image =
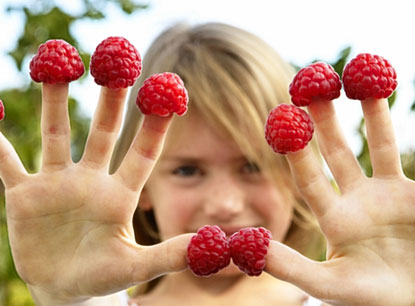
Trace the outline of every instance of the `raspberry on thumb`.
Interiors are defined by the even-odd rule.
[[[220,270],[228,266],[230,262],[230,255],[229,244],[225,233],[217,226],[205,225],[197,231],[197,234],[192,237],[187,249],[187,260],[188,266],[195,275],[205,277],[218,272]]]
[[[259,276],[262,272],[266,265],[266,257],[272,236],[270,231],[262,227],[256,228],[251,227],[247,228],[244,228],[233,234],[229,239],[230,248],[232,260],[239,269],[250,276]]]

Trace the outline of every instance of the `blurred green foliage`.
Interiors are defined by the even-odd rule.
[[[25,62],[36,52],[39,45],[49,39],[59,38],[65,40],[77,48],[84,62],[86,71],[88,71],[90,55],[85,51],[71,31],[71,26],[76,22],[84,19],[105,20],[107,6],[111,4],[116,6],[126,14],[131,14],[149,6],[133,0],[76,0],[83,9],[78,15],[72,15],[64,10],[52,0],[35,0],[27,1],[23,4],[16,4],[11,0],[7,4],[7,14],[23,14],[24,27],[22,32],[16,40],[16,45],[8,54],[13,60],[18,71],[23,74]],[[27,80],[26,84],[18,88],[10,88],[0,91],[0,96],[4,103],[6,111],[6,117],[0,124],[0,129],[14,146],[28,172],[33,173],[39,170],[41,143],[40,134],[41,86],[30,81],[29,74],[22,77]],[[34,305],[26,287],[17,274],[14,267],[8,242],[4,200],[4,189],[0,182],[0,306],[30,306]],[[68,104],[70,117],[72,142],[71,147],[73,161],[78,161],[82,154],[87,135],[90,119],[81,112],[79,102],[70,97]]]

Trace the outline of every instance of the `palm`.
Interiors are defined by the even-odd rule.
[[[66,111],[67,85],[50,85],[45,86],[42,117],[42,139],[43,163],[39,174],[28,175],[4,138],[1,138],[0,149],[5,161],[0,169],[6,188],[7,213],[10,242],[16,267],[20,275],[29,285],[59,300],[79,299],[106,294],[127,288],[135,283],[149,280],[160,274],[185,268],[184,255],[187,237],[180,237],[151,248],[135,244],[132,219],[142,187],[160,152],[165,133],[159,131],[168,129],[169,118],[147,118],[143,127],[119,168],[113,175],[108,174],[108,166],[120,122],[125,92],[103,89],[82,160],[75,165],[70,159],[69,124]],[[167,257],[170,247],[178,257]],[[104,113],[111,102],[111,114]],[[158,260],[153,260],[153,253],[159,254]]]
[[[131,226],[131,216],[135,206],[136,195],[127,196],[123,186],[113,187],[117,184],[110,178],[105,179],[100,175],[86,175],[82,168],[75,165],[70,169],[66,169],[58,174],[54,173],[46,174],[37,174],[18,187],[7,192],[9,227],[12,249],[18,270],[23,271],[22,275],[28,275],[27,282],[32,283],[41,283],[53,280],[52,276],[57,274],[64,277],[66,269],[81,277],[80,271],[85,271],[85,275],[91,275],[89,270],[98,270],[102,267],[96,267],[97,262],[94,258],[113,258],[115,249],[119,257],[127,246],[121,239],[130,240],[132,246],[134,239]],[[99,242],[105,241],[105,249]],[[48,258],[48,261],[41,261],[40,258]],[[112,244],[118,244],[118,248],[113,248]],[[29,249],[33,256],[27,256]],[[89,187],[87,181],[93,182]],[[20,239],[24,235],[25,239]]]
[[[334,191],[309,149],[287,156],[299,189],[312,209],[326,238],[327,244],[326,262],[312,262],[280,246],[271,251],[272,256],[279,257],[279,261],[287,261],[288,265],[277,267],[277,260],[272,260],[269,269],[271,274],[292,282],[312,295],[333,305],[411,305],[415,299],[414,293],[415,281],[415,183],[404,177],[400,163],[399,152],[395,143],[386,100],[362,101],[365,116],[371,159],[374,172],[371,178],[364,176],[353,154],[346,144],[336,120],[333,108],[329,101],[320,101],[310,105],[309,109],[316,125],[319,146],[339,188],[339,192]]]
[[[414,259],[415,259],[414,219],[411,215],[415,202],[415,183],[406,179],[386,180],[373,179],[357,187],[353,192],[338,203],[336,208],[330,209],[320,221],[321,226],[326,237],[328,246],[327,259],[323,264],[331,275],[338,275],[348,291],[347,305],[394,305],[400,298],[405,296],[405,292],[410,292],[413,285],[408,285],[410,275],[415,275]],[[379,190],[375,195],[366,193],[368,189]],[[412,252],[412,256],[405,256],[408,252]],[[412,198],[412,202],[407,201]],[[339,300],[343,297],[339,295]],[[328,299],[333,300],[333,296]]]

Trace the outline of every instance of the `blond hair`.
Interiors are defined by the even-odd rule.
[[[310,211],[301,199],[290,174],[289,166],[284,156],[275,154],[266,143],[264,136],[264,124],[269,111],[279,103],[289,103],[288,87],[294,73],[293,68],[281,58],[269,45],[253,34],[232,26],[219,23],[209,23],[193,27],[180,24],[176,25],[163,32],[153,43],[144,57],[142,74],[132,90],[129,99],[125,121],[114,154],[111,168],[114,172],[121,162],[142,122],[142,117],[135,104],[137,92],[144,80],[152,74],[167,71],[177,73],[182,78],[189,93],[189,113],[197,112],[220,131],[228,134],[239,146],[244,154],[259,165],[260,169],[270,169],[277,187],[294,207],[294,218],[285,242],[305,255],[315,259],[322,255],[322,237],[315,220]],[[157,243],[157,226],[151,213],[145,213],[138,208],[134,221],[137,242],[143,244]]]

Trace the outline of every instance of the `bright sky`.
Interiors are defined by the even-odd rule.
[[[413,9],[412,1],[400,0],[362,0],[337,1],[333,0],[298,0],[282,1],[260,0],[251,1],[243,0],[211,0],[207,1],[183,0],[150,0],[150,9],[128,17],[109,5],[108,18],[105,22],[78,22],[72,30],[86,50],[92,53],[98,43],[110,35],[125,36],[136,46],[140,53],[144,54],[152,40],[169,25],[179,21],[198,23],[209,21],[220,21],[241,27],[258,35],[270,44],[287,60],[301,66],[307,65],[316,58],[331,62],[345,46],[352,46],[352,57],[362,52],[367,52],[381,55],[388,59],[396,69],[398,76],[398,99],[392,113],[399,144],[402,151],[415,146],[415,133],[409,132],[415,130],[415,114],[409,114],[409,107],[415,99],[415,67],[414,63],[415,49],[415,39],[411,38],[413,30]],[[22,28],[22,17],[17,14],[6,15],[3,2],[0,5],[0,68],[0,88],[11,87],[26,81],[16,73],[12,62],[5,53],[12,49]],[[356,129],[361,116],[359,101],[348,101],[342,92],[342,97],[336,101],[336,108],[347,138],[356,153],[360,147]],[[89,77],[83,84],[75,83],[71,86],[71,94],[80,100],[85,111],[91,116],[96,105],[99,89]],[[81,1],[72,1],[58,0],[69,12],[77,12]],[[22,3],[26,2],[16,0],[12,3]]]

